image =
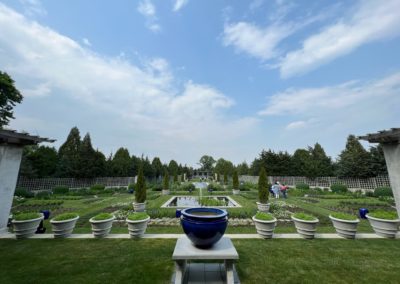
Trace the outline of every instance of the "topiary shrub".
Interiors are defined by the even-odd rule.
[[[146,200],[146,186],[142,167],[140,167],[137,179],[135,194],[135,198],[137,203],[144,203]]]
[[[296,189],[305,190],[309,190],[310,188],[308,184],[304,183],[297,183],[296,185]]]
[[[335,193],[344,193],[348,192],[348,189],[346,185],[340,184],[333,184],[332,186],[331,184],[331,188],[330,186],[332,192]]]
[[[224,185],[227,185],[228,183],[228,177],[226,171],[224,174],[223,180],[224,179],[223,183],[224,181]]]
[[[163,188],[164,190],[168,190],[169,188],[169,175],[167,171],[166,170],[163,178]]]
[[[392,197],[393,195],[392,189],[389,187],[379,187],[374,190],[374,196],[376,197],[387,196]]]
[[[269,194],[268,190],[267,175],[265,169],[262,167],[259,174],[258,187],[258,195],[260,203],[267,203],[268,201]]]
[[[239,189],[239,183],[238,174],[236,170],[235,170],[233,174],[233,178],[232,176],[233,182],[233,189]]]
[[[14,191],[14,196],[22,197],[27,198],[32,198],[34,197],[34,193],[27,190],[28,189],[22,188],[16,188],[15,193]]]
[[[58,186],[53,189],[53,194],[68,194],[69,190],[69,188],[65,186]]]

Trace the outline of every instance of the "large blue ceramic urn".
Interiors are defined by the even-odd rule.
[[[195,208],[188,208],[181,211],[181,224],[185,233],[191,241],[196,247],[203,248],[208,248],[212,246],[221,239],[225,232],[228,222],[228,215],[227,211],[221,209],[215,208],[201,207]]]

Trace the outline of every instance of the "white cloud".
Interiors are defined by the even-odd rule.
[[[279,54],[276,49],[277,45],[284,39],[294,32],[295,28],[293,26],[284,24],[274,24],[265,28],[261,28],[252,23],[242,22],[237,22],[239,23],[227,24],[224,29],[223,41],[226,47],[227,46],[231,45],[235,47],[237,51],[243,51],[254,57],[264,60],[270,59],[275,57]]]
[[[85,45],[90,47],[91,46],[92,46],[91,42],[88,40],[90,39],[84,38],[83,37],[82,41]]]
[[[24,121],[37,121],[56,120],[65,125],[63,132],[75,125],[86,125],[87,130],[94,136],[101,136],[104,144],[108,144],[106,150],[116,150],[116,147],[133,144],[137,151],[156,154],[166,158],[192,162],[205,153],[222,155],[234,150],[238,136],[248,135],[259,121],[253,118],[229,117],[225,111],[234,105],[234,101],[214,87],[189,81],[184,86],[180,86],[171,71],[167,60],[160,58],[149,59],[142,67],[134,65],[122,57],[111,58],[99,55],[73,40],[37,23],[31,21],[0,3],[0,42],[2,69],[6,71],[15,79],[18,88],[27,92],[26,99],[19,109],[26,109],[23,113]],[[18,118],[14,124],[29,131]],[[239,161],[244,159],[246,154],[235,155]],[[54,136],[53,132],[45,135]]]
[[[369,108],[375,109],[365,109],[366,112],[372,111],[377,111],[383,107],[390,106],[395,102],[400,101],[398,94],[400,90],[400,73],[396,73],[392,75],[377,81],[369,82],[363,82],[351,81],[340,85],[317,88],[310,88],[298,89],[292,88],[274,95],[270,97],[267,105],[265,109],[259,112],[260,115],[314,115],[319,114],[323,115],[331,112],[335,112],[355,106],[369,105]]]
[[[309,37],[304,41],[300,49],[287,53],[282,60],[280,64],[280,73],[283,78],[287,78],[296,75],[303,74],[333,60],[338,57],[343,56],[353,51],[362,45],[375,41],[389,38],[400,35],[400,1],[396,0],[388,0],[383,2],[372,0],[360,1],[356,9],[352,10],[349,17],[340,19],[334,24],[323,28],[320,32]]]
[[[39,16],[43,16],[47,15],[47,12],[43,6],[40,0],[19,0],[23,6],[24,8],[24,13],[28,16],[34,16],[38,15]]]
[[[185,6],[188,2],[188,0],[175,0],[174,7],[173,6],[173,11],[176,12],[178,11]]]
[[[156,14],[156,8],[153,3],[149,0],[143,0],[139,2],[137,9],[139,13],[143,15],[146,19],[146,27],[153,32],[158,32],[161,30],[161,26],[158,24],[158,20]]]
[[[289,123],[286,127],[287,130],[291,130],[305,128],[307,123],[304,121],[297,121]]]

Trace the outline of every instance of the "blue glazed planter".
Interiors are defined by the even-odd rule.
[[[365,208],[360,208],[359,211],[360,218],[367,219],[366,214],[370,213],[369,212],[369,210]]]
[[[214,208],[198,207],[200,208],[188,208],[181,211],[181,224],[185,233],[191,241],[196,247],[203,248],[209,248],[221,239],[225,232],[228,222],[228,214],[225,210]]]

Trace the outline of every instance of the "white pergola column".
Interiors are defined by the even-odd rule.
[[[397,211],[400,217],[400,144],[396,143],[397,144],[382,144],[386,163],[390,182],[394,197]]]
[[[0,145],[0,234],[7,232],[7,224],[12,204],[18,176],[22,154],[23,149],[22,147],[6,145]]]

